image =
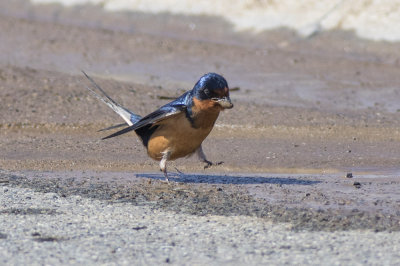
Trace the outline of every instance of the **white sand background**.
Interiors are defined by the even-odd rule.
[[[361,0],[338,0],[334,1],[328,0],[306,0],[302,1],[284,0],[247,0],[237,1],[221,0],[217,1],[211,0],[188,1],[172,0],[154,0],[150,1],[138,0],[31,0],[33,4],[60,3],[67,6],[87,4],[101,5],[106,11],[136,11],[153,13],[166,12],[174,14],[199,15],[208,15],[222,17],[234,25],[238,31],[249,30],[257,32],[284,27],[295,30],[301,35],[308,37],[322,30],[348,30],[353,31],[361,38],[379,41],[400,41],[400,1],[388,0],[373,0],[369,1]]]

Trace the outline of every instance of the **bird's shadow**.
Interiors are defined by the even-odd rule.
[[[307,180],[291,177],[283,177],[261,176],[239,175],[223,175],[209,174],[211,175],[203,174],[181,174],[169,173],[168,176],[169,181],[183,183],[194,183],[217,184],[269,184],[292,185],[313,185],[323,182],[316,180]],[[150,173],[140,173],[135,176],[141,178],[145,178],[159,180],[165,180],[164,174]]]

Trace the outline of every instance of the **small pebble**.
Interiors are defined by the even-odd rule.
[[[347,173],[346,178],[353,178],[353,174],[351,173]]]

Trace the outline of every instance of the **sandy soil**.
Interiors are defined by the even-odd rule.
[[[329,230],[369,229],[377,231],[398,231],[400,227],[399,169],[400,147],[399,44],[359,40],[350,32],[328,32],[305,40],[285,29],[257,34],[233,32],[230,24],[214,17],[191,17],[162,14],[158,16],[138,13],[105,13],[98,7],[90,6],[63,8],[58,5],[32,6],[23,0],[0,4],[0,30],[5,37],[0,41],[0,164],[2,185],[29,187],[42,192],[55,192],[61,195],[81,195],[104,200],[126,201],[138,205],[151,202],[154,208],[194,215],[255,216],[275,222],[290,223],[293,230]],[[162,182],[157,163],[148,158],[138,139],[132,134],[105,141],[100,140],[105,134],[96,130],[121,122],[116,114],[85,91],[87,83],[80,69],[87,71],[116,100],[131,110],[143,115],[166,103],[163,96],[176,96],[190,88],[202,74],[213,71],[223,74],[234,89],[231,94],[235,107],[222,113],[214,130],[204,143],[204,151],[212,161],[224,161],[223,165],[206,170],[195,158],[181,159],[171,163],[170,169],[177,167],[184,175],[173,174],[169,185]],[[346,178],[347,173],[352,173],[354,178]]]

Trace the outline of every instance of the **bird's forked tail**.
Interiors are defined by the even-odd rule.
[[[138,115],[120,105],[107,95],[103,89],[89,76],[82,70],[83,73],[88,79],[92,84],[95,89],[97,89],[98,92],[89,87],[86,87],[95,97],[107,105],[119,115],[122,117],[125,122],[125,123],[120,124],[103,129],[99,130],[102,131],[112,129],[119,127],[125,126],[126,125],[131,126],[142,118]]]

